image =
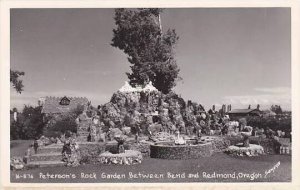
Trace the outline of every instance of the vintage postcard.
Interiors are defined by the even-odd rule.
[[[299,152],[299,139],[299,78],[299,3],[293,1],[279,2],[249,3],[238,1],[234,3],[229,1],[173,3],[165,1],[160,3],[140,2],[87,1],[83,2],[47,1],[2,1],[1,6],[1,93],[1,175],[3,187],[31,188],[52,187],[165,188],[229,188],[234,186],[239,189],[299,188]]]

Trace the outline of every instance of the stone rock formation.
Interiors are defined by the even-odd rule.
[[[195,128],[200,128],[200,121],[205,121],[206,113],[203,107],[199,104],[189,101],[187,102],[182,98],[173,92],[167,94],[163,94],[154,87],[151,82],[143,87],[133,87],[126,81],[125,85],[112,95],[110,102],[107,103],[99,107],[98,111],[99,119],[104,125],[103,131],[108,132],[110,128],[117,128],[121,129],[130,127],[132,134],[147,134],[147,135],[162,131],[172,133],[178,130],[182,133],[192,133],[199,130]]]

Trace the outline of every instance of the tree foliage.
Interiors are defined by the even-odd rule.
[[[50,116],[46,118],[41,112],[42,108],[41,106],[34,107],[25,105],[22,112],[18,112],[17,118],[16,122],[13,118],[13,114],[18,111],[14,107],[10,112],[11,116],[10,129],[10,136],[12,140],[19,139],[33,139],[38,138],[42,135],[49,137],[56,137],[69,131],[76,132],[77,128],[76,119],[83,111],[84,107],[81,105],[79,105],[74,109],[67,113],[61,114],[53,118]]]
[[[44,127],[46,123],[44,122],[42,113],[41,112],[41,108],[40,106],[36,107],[28,106],[25,105],[22,112],[18,114],[17,121],[15,121],[11,119],[11,123],[10,130],[11,139],[33,139],[37,138],[42,135],[42,132]]]
[[[280,105],[272,105],[270,109],[272,111],[277,114],[282,114],[283,112]]]
[[[76,119],[82,112],[83,114],[84,106],[82,105],[77,105],[77,107],[73,109],[66,113],[60,114],[56,116],[50,116],[48,119],[49,123],[48,121],[47,127],[44,128],[43,135],[47,136],[48,137],[58,137],[63,134],[67,134],[68,132],[72,132],[76,133],[77,131],[77,126]]]
[[[70,131],[76,133],[77,131],[77,125],[75,119],[74,114],[64,114],[57,118],[54,124],[44,129],[43,134],[48,137],[58,137],[62,134],[64,134]]]
[[[179,38],[174,30],[168,29],[164,34],[162,31],[160,19],[160,13],[164,10],[160,9],[115,9],[115,23],[117,28],[113,30],[114,35],[112,41],[112,46],[120,49],[128,56],[128,60],[131,64],[131,73],[126,73],[130,81],[131,85],[145,85],[147,82],[152,81],[153,85],[159,90],[164,93],[168,93],[176,85],[176,81],[180,79],[178,66],[174,57],[175,53],[175,46]]]
[[[20,77],[25,75],[25,73],[20,71],[14,70],[10,70],[10,82],[17,92],[20,93],[23,91],[23,86],[24,88],[23,82],[24,81],[20,80]]]
[[[249,116],[248,118],[247,116],[247,125],[254,127],[262,128],[266,130],[268,128],[269,128],[275,131],[277,130],[281,130],[287,132],[287,131],[291,131],[292,124],[291,122],[291,118],[282,118],[282,119],[270,117],[266,118],[258,117],[253,117]]]

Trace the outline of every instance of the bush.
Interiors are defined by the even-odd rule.
[[[48,129],[45,129],[43,133],[45,135],[43,136],[50,137],[54,137],[52,138],[60,137],[61,137],[61,136],[63,133],[59,131],[55,131],[50,129],[51,128],[46,128]]]
[[[276,118],[271,118],[253,117],[248,117],[247,120],[248,125],[255,127],[262,128],[266,130],[266,128],[269,128],[275,131],[279,130],[287,132],[287,131],[291,131],[291,118],[280,118],[282,119]]]
[[[58,137],[62,134],[64,134],[68,131],[75,133],[77,132],[77,125],[75,121],[75,117],[71,114],[65,114],[67,115],[63,115],[59,117],[58,117],[53,125],[46,128],[45,129],[43,133],[45,136],[50,137]]]
[[[98,162],[98,158],[99,154],[104,152],[105,150],[105,143],[97,143],[95,144],[83,144],[79,146],[80,156],[81,156],[80,163],[94,163]]]
[[[247,125],[247,121],[246,118],[240,118],[239,121],[240,125],[246,126]]]
[[[23,127],[22,123],[21,123],[17,121],[12,121],[10,125],[10,136],[11,140],[23,139],[27,139],[25,138],[24,137],[24,133],[22,131]]]
[[[14,121],[11,117],[10,130],[10,134],[11,140],[22,139],[34,139],[42,135],[42,132],[45,125],[41,111],[41,107],[40,106],[34,107],[25,105],[21,113],[18,113],[17,120],[18,121]]]
[[[81,113],[82,114],[84,110],[84,105],[82,105],[78,104],[76,108],[71,111],[71,113],[72,113],[76,116],[74,117],[78,117]]]

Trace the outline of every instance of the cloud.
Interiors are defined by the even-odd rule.
[[[256,88],[253,90],[266,93],[278,93],[276,94],[282,93],[280,94],[285,93],[289,93],[291,92],[291,88],[289,87],[277,87],[273,88]]]
[[[264,108],[269,108],[270,106],[275,104],[280,105],[285,109],[291,110],[291,89],[286,87],[277,87],[275,88],[255,88],[254,91],[263,92],[263,94],[246,95],[234,96],[227,96],[223,97],[223,102],[226,104],[231,104],[236,108],[244,108],[248,106],[249,105],[255,105],[259,104]]]

